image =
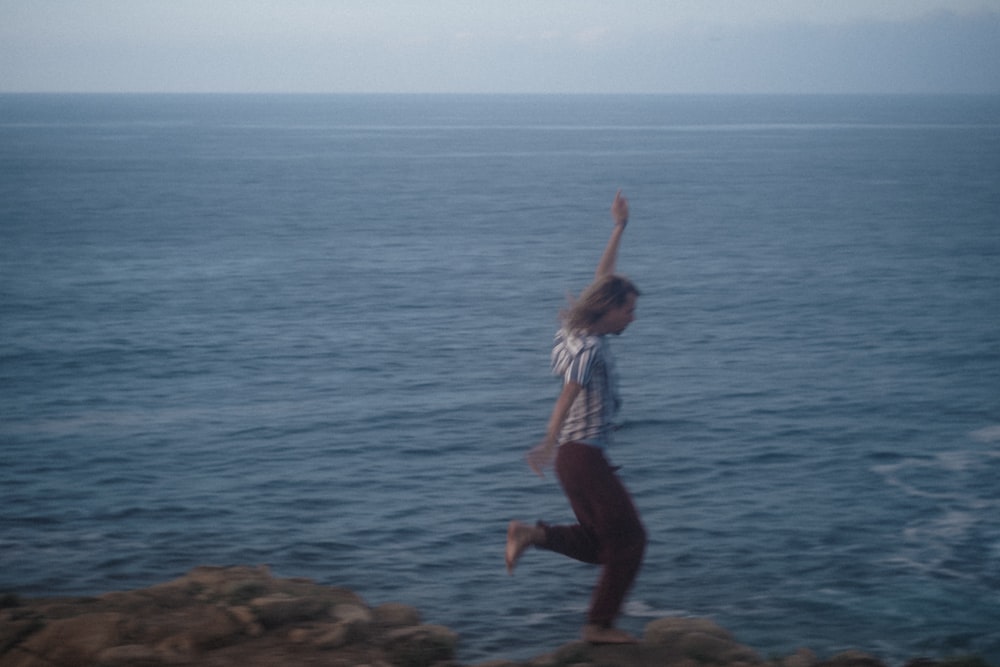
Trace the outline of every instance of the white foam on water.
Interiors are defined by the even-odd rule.
[[[624,609],[625,616],[640,618],[656,618],[686,616],[690,615],[686,611],[677,609],[659,609],[652,606],[646,602],[641,600],[631,600],[626,602]]]
[[[1000,441],[1000,425],[994,425],[972,431],[969,435],[974,440],[987,443]],[[1000,452],[994,452],[993,455],[996,456],[1000,455]]]

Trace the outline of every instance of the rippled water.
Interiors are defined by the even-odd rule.
[[[461,632],[463,660],[534,655],[576,636],[596,571],[549,554],[528,552],[513,579],[503,571],[504,528],[509,518],[570,520],[555,481],[531,476],[522,454],[540,435],[559,386],[546,369],[555,316],[567,293],[584,287],[609,231],[608,205],[621,186],[634,207],[620,265],[643,289],[638,321],[614,345],[623,379],[623,425],[613,452],[647,525],[652,543],[621,625],[633,630],[664,614],[708,615],[764,654],[861,648],[889,660],[977,652],[1000,663],[1000,309],[1000,100],[993,98],[0,96],[0,542],[0,588],[27,595],[92,593],[154,584],[201,564],[268,563],[279,576],[306,576],[355,589],[373,603],[399,599]]]

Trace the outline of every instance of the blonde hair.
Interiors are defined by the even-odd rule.
[[[609,274],[598,279],[585,289],[578,298],[572,300],[568,308],[561,312],[561,320],[564,327],[574,331],[584,331],[589,329],[611,309],[620,307],[625,304],[630,294],[639,297],[640,291],[628,278],[615,274]]]

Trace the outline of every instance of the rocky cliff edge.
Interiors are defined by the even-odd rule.
[[[82,598],[48,598],[23,600],[9,594],[0,598],[0,667],[354,667],[459,667],[455,659],[459,636],[447,627],[423,623],[418,609],[394,602],[370,608],[361,597],[347,589],[320,585],[306,579],[273,577],[266,567],[199,567],[174,581],[139,590]],[[593,646],[575,641],[523,663],[501,660],[479,663],[481,667],[887,667],[874,657],[851,651],[822,660],[806,648],[788,657],[764,659],[750,648],[738,643],[727,631],[706,619],[664,618],[648,623],[640,644],[623,646]],[[976,658],[941,661],[918,659],[910,661],[905,667],[990,667]]]

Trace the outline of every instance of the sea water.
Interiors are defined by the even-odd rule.
[[[555,480],[531,475],[522,456],[541,436],[558,387],[547,360],[558,312],[589,280],[611,228],[610,202],[621,187],[633,206],[618,265],[642,289],[637,322],[612,343],[622,378],[621,428],[611,451],[651,536],[645,562],[620,622],[631,632],[664,615],[710,617],[767,657],[807,646],[823,655],[855,647],[890,661],[975,652],[1000,662],[1000,97],[224,96],[5,95],[0,103],[0,589],[26,596],[84,594],[149,586],[203,564],[268,564],[277,576],[302,576],[354,589],[372,604],[401,600],[460,633],[462,661],[534,656],[578,636],[597,571],[547,552],[528,551],[512,578],[502,564],[507,521],[573,520]]]

